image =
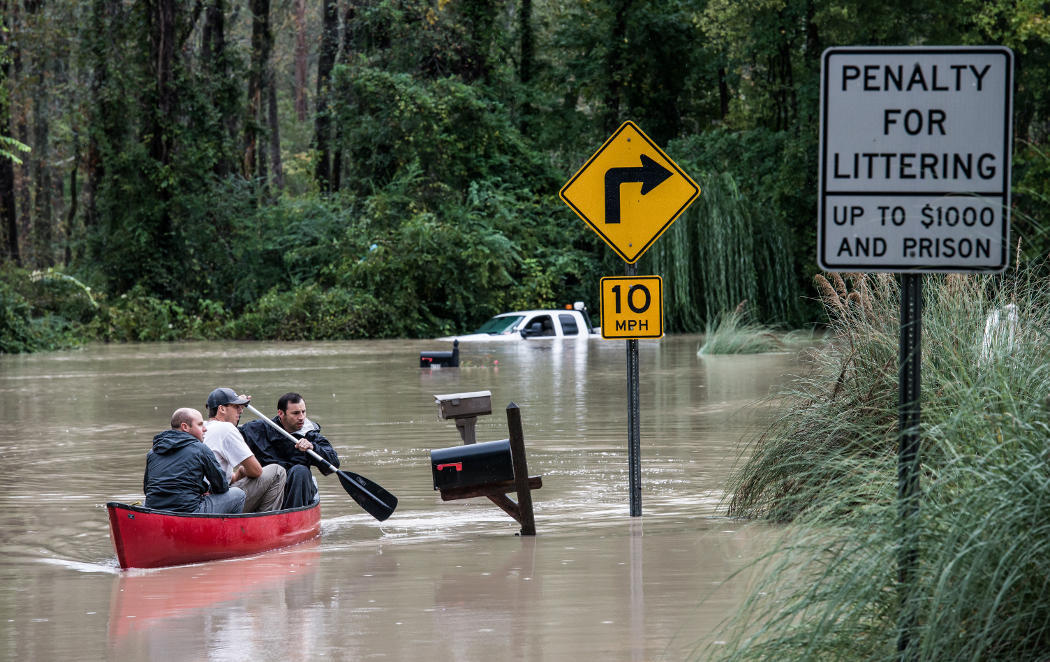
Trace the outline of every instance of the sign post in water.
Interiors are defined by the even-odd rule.
[[[632,121],[621,125],[560,191],[560,198],[625,261],[625,276],[601,279],[601,326],[603,338],[627,338],[627,364],[629,488],[631,516],[641,516],[640,419],[638,344],[639,338],[658,338],[662,337],[662,279],[658,276],[638,276],[635,263],[642,255],[700,194],[700,189],[692,179],[676,164]]]

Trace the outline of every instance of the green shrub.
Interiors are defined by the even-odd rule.
[[[141,285],[137,285],[132,291],[117,298],[112,304],[105,306],[102,313],[90,327],[93,333],[99,340],[124,342],[129,341],[173,341],[192,337],[187,333],[193,328],[193,323],[183,307],[167,299],[162,299],[149,295]]]
[[[28,302],[8,284],[0,279],[0,353],[18,353],[35,351],[40,348],[40,341],[33,326],[31,315],[31,308]]]
[[[85,317],[82,293],[77,286],[70,292],[69,281],[48,270],[49,278],[43,279],[38,272],[31,274],[23,270],[9,267],[0,271],[0,353],[19,353],[61,349],[77,346],[82,340],[78,322]]]
[[[388,308],[368,294],[356,293],[340,288],[323,289],[314,283],[292,290],[274,289],[267,293],[240,317],[231,323],[222,331],[223,335],[241,339],[274,340],[345,339],[375,337],[390,337],[399,326]]]
[[[87,323],[98,313],[99,305],[91,288],[73,276],[52,268],[30,272],[24,287],[27,297],[32,300],[35,308],[39,311],[45,311],[77,323]]]

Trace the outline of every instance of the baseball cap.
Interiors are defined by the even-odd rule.
[[[236,404],[247,404],[250,400],[242,395],[238,395],[233,389],[223,387],[214,389],[208,396],[206,406],[210,409],[223,405]]]

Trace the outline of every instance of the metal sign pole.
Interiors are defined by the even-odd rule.
[[[920,492],[919,478],[920,418],[922,283],[920,274],[905,273],[901,275],[901,297],[899,409],[898,501],[900,533],[900,546],[898,552],[898,584],[900,606],[898,644],[898,653],[902,661],[916,659],[918,649],[911,644],[912,634],[917,625],[917,615],[913,598],[915,577],[919,559],[919,552],[917,539],[919,527],[918,516]]]
[[[997,46],[854,46],[829,48],[822,54],[820,104],[818,265],[829,272],[899,272],[901,292],[898,477],[898,657],[902,660],[918,659],[920,640],[917,586],[920,557],[920,394],[922,273],[1002,272],[1009,263],[1011,156],[1014,139],[1012,119],[1015,56],[1009,48]],[[936,78],[938,71],[969,72],[971,83],[958,76],[949,84],[897,85],[891,71],[910,71],[921,80],[926,72]],[[964,154],[978,154],[994,167],[979,184],[954,160]],[[943,158],[937,175],[925,177],[903,164],[917,152]],[[873,164],[872,159],[885,159],[884,168]],[[884,78],[868,76],[883,71]]]
[[[629,476],[630,516],[637,517],[642,515],[641,498],[640,424],[639,371],[638,339],[628,339],[626,343],[627,353],[628,426]],[[637,276],[637,265],[632,263],[627,263],[625,269],[625,275],[630,277]]]

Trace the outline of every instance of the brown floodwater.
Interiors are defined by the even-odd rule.
[[[419,369],[418,351],[450,349],[443,343],[416,341],[297,343],[206,343],[99,345],[76,351],[0,357],[0,393],[8,421],[0,430],[0,604],[0,660],[478,660],[684,660],[718,639],[717,627],[749,593],[749,573],[729,577],[768,548],[775,533],[763,525],[723,517],[724,482],[747,440],[767,425],[773,413],[766,397],[801,368],[796,353],[698,358],[698,336],[674,336],[640,343],[642,517],[629,517],[625,341],[527,341],[505,344],[463,344],[460,369]],[[332,477],[317,476],[322,498],[322,535],[315,541],[253,557],[166,569],[119,571],[109,536],[105,502],[142,500],[142,473],[151,438],[180,406],[202,407],[208,392],[221,385],[252,394],[257,408],[272,414],[279,394],[297,390],[342,458],[343,467],[369,477],[399,497],[398,510],[382,524],[363,512]],[[537,537],[521,537],[513,520],[485,498],[445,502],[433,491],[428,452],[462,443],[453,422],[440,420],[433,395],[491,390],[494,413],[477,420],[478,441],[507,438],[506,405],[520,406],[530,473],[543,475],[543,488],[533,493]]]

